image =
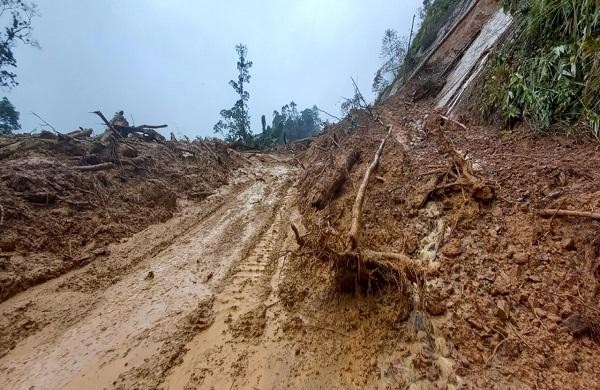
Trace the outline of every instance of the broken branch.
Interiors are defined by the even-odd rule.
[[[379,164],[379,160],[386,142],[392,131],[392,127],[388,125],[388,131],[386,135],[382,140],[380,145],[376,152],[372,162],[366,171],[356,196],[352,211],[352,221],[350,230],[348,236],[347,250],[354,250],[357,246],[357,236],[359,232],[362,212],[365,200],[366,189],[368,185],[371,176]]]
[[[548,218],[556,216],[569,217],[573,217],[586,218],[596,220],[600,220],[600,213],[585,212],[581,211],[576,211],[557,209],[543,209],[538,212],[540,216]]]

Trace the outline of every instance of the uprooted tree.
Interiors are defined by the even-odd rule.
[[[239,73],[237,81],[232,79],[229,83],[239,96],[239,98],[231,109],[223,109],[220,113],[222,118],[213,128],[215,132],[224,135],[228,141],[240,141],[247,145],[251,144],[252,138],[252,133],[250,127],[250,118],[247,103],[249,99],[249,93],[245,88],[245,84],[249,84],[250,78],[249,69],[252,67],[253,63],[247,59],[247,48],[244,44],[239,44],[235,46],[239,57],[237,64],[237,68]]]

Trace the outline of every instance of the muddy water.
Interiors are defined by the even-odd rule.
[[[79,275],[68,275],[24,293],[0,305],[0,313],[12,313],[27,302],[38,302],[38,311],[29,314],[34,317],[51,318],[51,323],[32,335],[21,340],[14,349],[0,359],[0,389],[108,388],[117,383],[120,375],[152,361],[183,319],[200,305],[217,295],[215,325],[193,342],[202,346],[196,354],[186,354],[182,367],[174,377],[174,388],[187,384],[186,368],[195,362],[194,358],[208,347],[204,342],[220,343],[220,326],[225,312],[233,306],[244,307],[254,304],[253,297],[242,294],[244,287],[261,278],[271,258],[265,254],[275,251],[280,243],[275,240],[284,217],[278,209],[290,186],[287,176],[289,169],[286,164],[273,161],[263,162],[268,157],[259,157],[207,203],[215,209],[207,215],[196,209],[204,206],[190,206],[182,212],[199,219],[191,222],[185,218],[155,226],[112,249],[113,255],[104,261],[109,270],[111,263],[121,263],[135,254],[141,254],[141,260],[122,275],[116,275],[117,281],[106,288],[99,280],[97,289],[70,291],[63,286]],[[143,238],[160,239],[161,235],[174,238],[164,242],[158,250],[148,250],[157,242]],[[61,319],[61,312],[71,304],[74,315],[68,321]],[[88,272],[84,269],[80,274],[93,280],[96,275],[104,275],[100,271]],[[225,278],[231,278],[234,282],[223,290],[220,286]]]

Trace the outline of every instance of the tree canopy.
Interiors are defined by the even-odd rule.
[[[5,97],[0,101],[0,134],[4,135],[11,134],[15,131],[21,129],[21,125],[19,123],[19,118],[20,114],[15,108],[11,102]]]
[[[37,42],[32,36],[32,18],[38,15],[36,5],[27,3],[21,0],[0,0],[0,17],[4,20],[8,18],[7,26],[4,27],[4,32],[0,31],[0,87],[7,88],[11,88],[17,85],[16,74],[9,69],[17,67],[17,62],[13,52],[13,49],[18,42],[37,47],[39,46]]]
[[[244,85],[250,82],[250,75],[249,70],[253,65],[252,61],[248,61],[247,56],[247,47],[242,44],[238,44],[235,49],[238,54],[237,68],[239,73],[237,80],[231,80],[229,83],[239,96],[239,98],[231,109],[225,109],[220,112],[222,118],[213,128],[215,132],[222,134],[230,141],[241,141],[250,145],[252,134],[250,124],[250,119],[247,102],[250,96]]]

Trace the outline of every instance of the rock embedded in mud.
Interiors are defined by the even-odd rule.
[[[447,257],[451,258],[455,258],[461,255],[463,251],[462,246],[462,244],[460,240],[452,240],[447,244],[445,245],[442,251],[443,254]]]
[[[575,336],[580,336],[586,333],[589,329],[589,321],[582,314],[578,312],[573,312],[569,317],[562,321],[561,325],[570,333]]]
[[[496,309],[496,316],[499,318],[504,321],[508,321],[510,318],[510,311],[509,306],[506,300],[502,299],[501,299],[496,302],[497,311]]]
[[[524,252],[519,252],[521,253],[516,253],[513,255],[513,259],[515,263],[521,265],[526,264],[529,260],[529,254],[528,254]]]

